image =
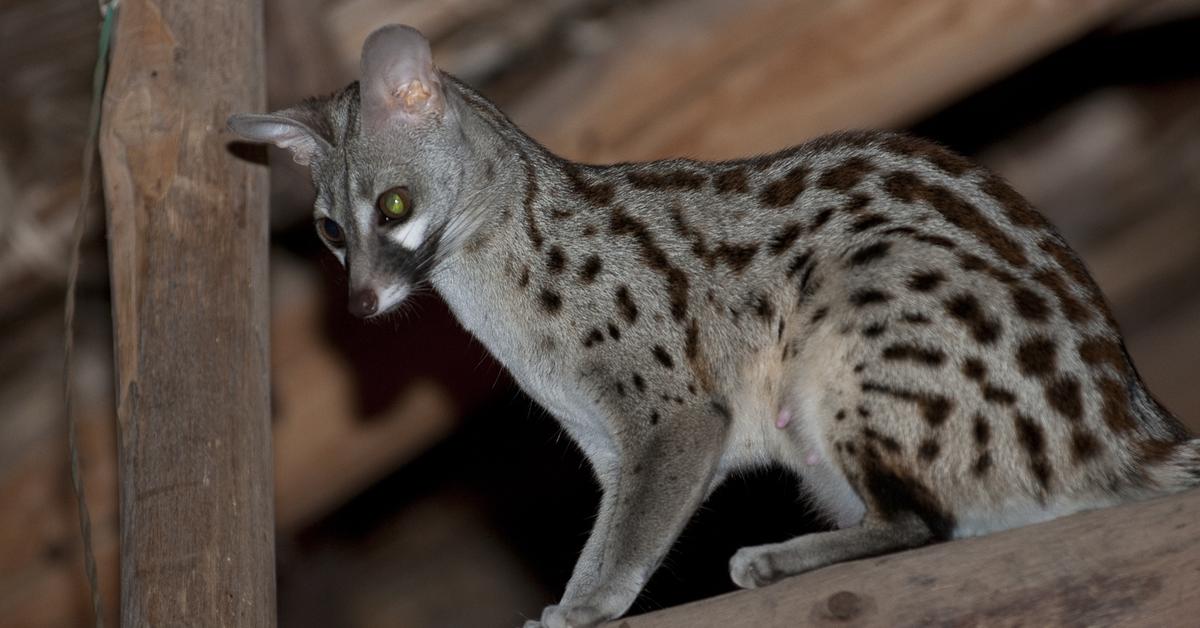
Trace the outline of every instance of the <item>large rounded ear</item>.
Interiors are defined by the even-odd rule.
[[[442,83],[438,70],[434,67],[429,42],[415,29],[402,25],[390,25],[376,29],[364,43],[361,61],[360,94],[364,121],[369,129],[381,129],[393,123],[413,124],[440,118],[445,110],[446,101]]]
[[[307,165],[330,150],[330,144],[309,124],[305,120],[307,116],[297,108],[269,114],[234,114],[226,121],[230,129],[245,139],[257,142],[270,143],[289,150],[297,163]]]

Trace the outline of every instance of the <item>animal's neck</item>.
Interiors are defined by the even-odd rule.
[[[505,301],[502,286],[510,286],[512,282],[500,282],[500,278],[525,262],[520,257],[536,255],[527,234],[531,212],[541,193],[536,183],[541,177],[534,171],[545,170],[558,159],[517,128],[492,104],[466,85],[447,76],[448,102],[456,109],[470,152],[469,162],[466,166],[470,182],[464,189],[454,222],[462,232],[458,242],[431,275],[432,283],[465,326],[486,341],[486,312],[494,311]]]

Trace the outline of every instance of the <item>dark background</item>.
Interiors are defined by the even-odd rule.
[[[1046,20],[1064,19],[1069,10],[1029,19],[1023,2],[983,3],[1012,6],[966,45],[952,42],[957,32],[974,32],[979,4],[968,2],[809,2],[811,13],[769,2],[564,0],[492,0],[476,3],[364,0],[266,0],[269,94],[275,108],[352,81],[360,39],[377,24],[407,20],[431,37],[439,64],[480,88],[549,147],[576,158],[601,161],[675,155],[727,157],[771,150],[838,127],[891,126],[931,137],[1000,171],[1051,218],[1086,261],[1112,303],[1136,363],[1153,392],[1195,431],[1200,422],[1200,100],[1200,4],[1195,2],[1111,3],[1113,10],[1030,45]],[[433,295],[422,295],[406,314],[367,324],[346,315],[343,272],[312,234],[306,173],[272,151],[272,327],[280,624],[284,626],[511,626],[557,599],[590,527],[598,495],[585,461],[545,413],[529,401]],[[0,404],[0,607],[0,626],[72,626],[85,622],[88,611],[66,469],[59,394],[62,295],[68,229],[73,218],[97,24],[94,3],[68,0],[13,0],[0,7],[0,57],[12,69],[0,74]],[[736,549],[818,529],[792,479],[778,469],[762,469],[731,478],[700,511],[634,608],[637,613],[730,591],[726,562]],[[109,313],[102,214],[96,212],[85,249],[81,293],[79,402],[84,453],[105,596],[116,610],[116,524]],[[874,41],[907,41],[898,50],[930,48],[928,56],[868,55]],[[795,103],[796,115],[777,120],[760,111],[776,102]],[[690,115],[700,121],[692,133],[655,134]],[[743,109],[726,107],[729,85],[744,85]],[[755,119],[769,123],[774,144],[759,140]],[[971,63],[945,58],[956,49]],[[833,93],[836,106],[814,105]]]

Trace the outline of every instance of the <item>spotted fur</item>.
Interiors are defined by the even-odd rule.
[[[820,512],[842,529],[832,534],[740,550],[731,560],[731,576],[741,586],[757,586],[832,562],[992,530],[1179,490],[1200,482],[1200,446],[1146,390],[1128,358],[1112,315],[1083,264],[1044,218],[998,176],[935,144],[893,132],[853,132],[832,135],[774,154],[721,163],[682,160],[587,166],[557,157],[524,134],[479,93],[431,66],[427,43],[411,30],[391,26],[364,48],[364,83],[269,117],[235,119],[233,126],[248,137],[285,144],[310,164],[317,191],[316,213],[342,225],[348,244],[333,251],[349,267],[351,287],[400,295],[429,280],[465,326],[491,350],[529,394],[555,416],[591,461],[605,494],[598,520],[561,602],[541,616],[545,625],[591,625],[623,614],[700,501],[732,470],[776,461],[798,473]],[[399,185],[413,191],[415,227],[381,225],[372,207],[379,188]],[[398,101],[374,96],[403,69],[434,94],[428,111],[390,113]],[[371,73],[393,61],[400,70]]]

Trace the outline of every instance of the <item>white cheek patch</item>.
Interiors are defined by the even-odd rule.
[[[406,284],[395,284],[384,288],[378,295],[378,313],[386,312],[396,305],[404,300],[410,294],[410,286]]]
[[[404,248],[410,250],[416,250],[424,241],[429,222],[428,217],[418,217],[402,225],[391,230],[388,236],[392,241]]]

